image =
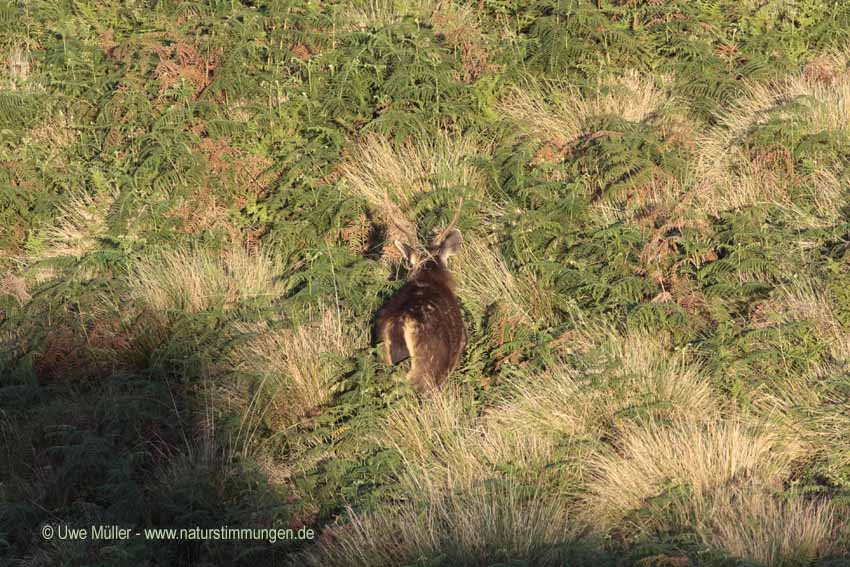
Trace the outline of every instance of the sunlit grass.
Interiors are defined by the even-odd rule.
[[[130,294],[132,299],[141,303],[157,314],[166,314],[174,312],[197,312],[214,307],[232,308],[239,301],[244,301],[261,299],[270,302],[281,295],[286,288],[283,278],[284,266],[280,260],[267,252],[250,253],[238,246],[219,254],[206,250],[188,248],[166,251],[142,259],[134,266],[129,279]]]
[[[607,115],[613,115],[631,122],[641,122],[653,116],[672,118],[681,112],[678,108],[680,101],[671,91],[669,78],[658,79],[629,70],[621,75],[601,81],[597,89],[588,95],[569,85],[531,83],[521,88],[516,88],[501,101],[500,109],[522,128],[543,140],[562,148],[575,142],[582,136],[591,134],[591,119]]]
[[[700,184],[701,207],[712,214],[753,205],[763,206],[773,204],[789,209],[795,220],[809,226],[827,226],[836,220],[843,202],[843,189],[836,176],[835,164],[824,163],[812,172],[792,172],[789,155],[783,154],[752,156],[743,144],[745,136],[770,118],[786,120],[788,128],[811,134],[825,133],[846,137],[850,132],[846,117],[850,111],[850,78],[846,66],[846,54],[837,53],[820,60],[818,73],[809,70],[768,83],[751,83],[745,94],[718,116],[718,124],[707,131],[699,141],[697,169]],[[788,191],[795,175],[801,175],[802,184],[809,187],[815,216],[800,209],[798,201]]]
[[[408,241],[417,236],[415,204],[435,188],[456,188],[457,198],[480,199],[485,195],[485,178],[471,159],[486,152],[485,146],[475,137],[444,133],[433,137],[417,136],[395,147],[389,139],[375,135],[368,135],[354,147],[348,159],[340,166],[341,180],[348,191],[365,199],[387,227],[387,251],[394,256],[392,242],[397,239]]]
[[[812,561],[832,555],[840,549],[838,542],[842,536],[837,528],[845,515],[828,502],[807,500],[798,496],[787,498],[771,495],[757,488],[724,490],[715,496],[707,509],[700,509],[696,519],[699,534],[707,544],[720,550],[732,557],[755,562],[761,565],[810,565]]]

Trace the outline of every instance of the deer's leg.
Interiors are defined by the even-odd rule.
[[[430,372],[429,372],[420,365],[416,365],[416,359],[414,356],[411,368],[407,375],[414,389],[420,394],[428,392],[435,388],[435,382]]]
[[[397,322],[394,321],[386,323],[381,330],[381,339],[383,342],[383,355],[385,364],[395,364],[409,357],[410,355],[406,342],[402,325]]]
[[[404,320],[403,328],[404,340],[411,358],[411,367],[407,376],[416,390],[421,393],[427,390],[433,383],[430,377],[430,370],[426,360],[427,352],[419,348],[420,344],[418,339],[421,329],[417,323],[411,319]]]

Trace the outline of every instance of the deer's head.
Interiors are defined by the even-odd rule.
[[[456,254],[460,248],[463,240],[460,231],[453,229],[440,240],[434,239],[430,245],[426,246],[413,245],[397,240],[394,243],[401,253],[413,273],[429,268],[431,263],[446,269],[448,258]]]
[[[401,253],[409,268],[412,275],[425,271],[447,268],[448,259],[459,251],[462,244],[462,234],[455,226],[463,206],[463,199],[461,199],[454,215],[448,226],[432,239],[431,244],[423,245],[418,243],[410,232],[403,231],[408,241],[395,240],[394,244]]]

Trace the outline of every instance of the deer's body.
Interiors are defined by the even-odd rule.
[[[389,364],[394,364],[411,357],[411,367],[408,376],[416,390],[422,391],[428,387],[439,387],[457,365],[466,342],[466,335],[459,303],[454,294],[451,275],[439,258],[432,258],[420,267],[382,310],[378,320],[378,334],[384,344],[385,361]]]
[[[430,246],[412,245],[398,241],[394,242],[411,268],[408,281],[391,299],[381,312],[377,322],[378,337],[383,343],[385,363],[393,365],[410,357],[411,366],[408,376],[415,388],[421,392],[432,387],[439,387],[457,365],[466,343],[466,335],[460,305],[454,293],[452,277],[447,267],[447,260],[459,250],[462,240],[460,232],[454,228],[462,207],[462,199],[452,221],[433,241]]]

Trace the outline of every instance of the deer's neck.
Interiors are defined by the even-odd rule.
[[[414,285],[425,286],[432,286],[436,285],[448,287],[450,289],[454,289],[454,281],[449,271],[445,267],[438,265],[428,265],[424,266],[412,277],[411,281]]]

